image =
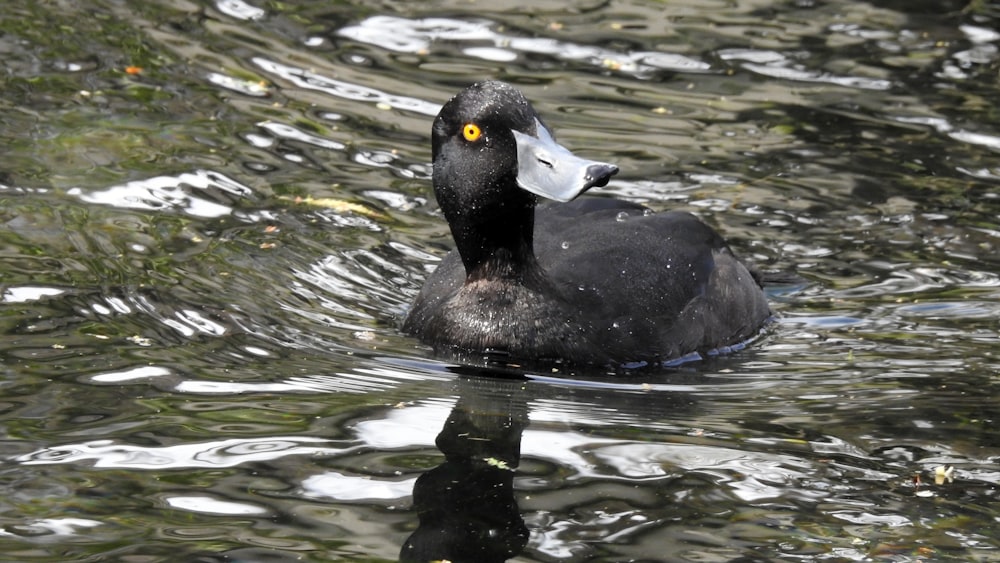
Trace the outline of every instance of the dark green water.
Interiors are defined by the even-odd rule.
[[[710,1],[532,2],[159,2],[13,0],[0,13],[0,561],[392,561],[403,551],[459,561],[1000,561],[1000,6],[992,2]],[[616,162],[623,170],[602,194],[698,213],[765,270],[797,273],[803,282],[771,291],[779,322],[754,346],[732,357],[638,378],[486,378],[437,360],[397,328],[433,262],[452,244],[431,194],[429,128],[437,107],[462,87],[481,78],[500,78],[521,87],[567,146],[586,156]],[[435,538],[459,546],[452,552],[422,552]],[[934,483],[938,467],[953,467],[950,480]]]

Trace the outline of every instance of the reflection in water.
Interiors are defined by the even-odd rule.
[[[663,502],[661,515],[630,510],[617,511],[616,499],[643,495],[635,490],[623,494],[614,484],[617,475],[642,480],[670,482],[674,477],[674,468],[695,472],[707,465],[721,482],[723,474],[781,473],[796,465],[804,469],[808,465],[789,456],[758,455],[687,443],[668,444],[608,437],[599,432],[573,432],[564,425],[616,428],[654,427],[653,413],[670,412],[684,417],[698,402],[681,388],[688,375],[677,373],[678,385],[669,387],[672,392],[637,391],[631,384],[551,378],[541,387],[535,374],[528,380],[508,371],[463,367],[451,368],[461,374],[455,382],[458,397],[434,442],[446,461],[421,475],[413,485],[413,507],[420,525],[405,541],[399,555],[402,561],[465,561],[501,562],[518,555],[531,542],[534,550],[551,555],[589,551],[599,538],[620,540],[673,521],[682,511],[669,500]],[[530,488],[538,495],[530,532],[515,496],[514,483],[523,452],[535,467]],[[539,484],[570,489],[581,513],[559,514],[545,490]],[[765,489],[769,498],[782,494],[779,489],[759,484],[756,477],[733,477],[732,485],[735,490]],[[381,434],[400,434],[402,425],[418,422],[411,417],[381,429]],[[540,463],[565,469],[547,477],[536,473]],[[576,526],[589,530],[578,537],[568,537],[566,528]],[[392,448],[420,441],[412,438],[379,445]],[[361,440],[370,444],[375,433],[368,429]],[[529,414],[538,427],[529,429]],[[546,522],[546,518],[566,519]]]
[[[430,116],[436,115],[439,110],[439,105],[416,98],[390,94],[374,89],[334,79],[309,70],[295,67],[261,57],[256,57],[252,61],[266,72],[287,80],[301,88],[318,90],[330,95],[356,101],[383,104],[387,107],[411,111]]]
[[[493,30],[490,22],[483,20],[473,21],[444,18],[410,19],[391,16],[372,16],[354,26],[349,26],[339,30],[338,34],[360,42],[370,43],[389,50],[406,53],[425,54],[432,45],[443,40],[474,44],[463,49],[465,55],[486,60],[506,62],[513,61],[526,54],[543,54],[569,61],[576,61],[602,68],[640,75],[648,74],[658,70],[672,70],[690,72],[707,72],[712,68],[708,63],[677,54],[655,51],[636,51],[625,53],[593,46],[541,37],[525,37],[504,34]]]
[[[175,176],[160,176],[111,187],[105,190],[85,192],[79,189],[69,190],[70,195],[76,195],[84,202],[111,206],[119,208],[157,211],[176,210],[195,217],[214,218],[225,216],[233,212],[232,203],[253,196],[253,190],[218,172],[206,170],[197,170]],[[213,193],[222,198],[235,200],[221,203],[209,200]]]
[[[513,489],[515,469],[519,465],[522,434],[528,423],[528,410],[523,381],[511,380],[482,387],[478,377],[461,377],[458,382],[460,396],[436,440],[437,447],[445,456],[445,462],[418,477],[413,490],[414,508],[418,514],[419,526],[404,543],[399,556],[402,561],[453,561],[502,562],[520,553],[528,541],[529,532],[519,512]]]
[[[15,458],[16,462],[26,465],[72,464],[89,461],[99,468],[145,469],[216,468],[232,467],[242,464],[283,458],[290,455],[330,455],[342,452],[340,448],[322,447],[329,442],[318,438],[298,437],[276,437],[256,439],[235,439],[216,442],[186,444],[173,446],[157,447],[117,444],[110,440],[101,440],[46,448]]]
[[[729,61],[743,61],[742,66],[748,70],[766,76],[796,81],[828,83],[863,89],[886,90],[892,85],[889,81],[856,76],[840,76],[825,72],[820,72],[806,69],[803,65],[797,64],[784,55],[773,51],[768,51],[741,49],[727,49],[717,52],[721,59]]]

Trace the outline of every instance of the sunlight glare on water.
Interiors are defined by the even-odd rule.
[[[440,3],[194,1],[37,3],[14,0],[0,17],[4,89],[0,119],[0,320],[0,550],[11,561],[629,561],[990,561],[1000,553],[1000,432],[997,427],[1000,374],[1000,114],[1000,11],[992,2],[792,2]],[[398,329],[422,282],[454,244],[431,190],[430,127],[440,107],[462,87],[487,77],[511,82],[524,91],[562,143],[582,155],[618,164],[622,172],[594,194],[696,213],[726,237],[736,252],[782,282],[766,288],[777,319],[759,339],[732,355],[627,377],[567,371],[490,370],[439,359]]]

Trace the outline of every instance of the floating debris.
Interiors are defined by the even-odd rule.
[[[351,202],[335,198],[313,198],[309,196],[304,197],[298,196],[293,197],[289,196],[280,196],[279,199],[285,201],[289,201],[293,203],[325,208],[340,212],[352,212],[376,220],[389,220],[388,216],[365,205]]]
[[[953,475],[954,473],[954,466],[938,466],[935,470],[935,485],[942,485],[946,483],[952,483],[954,479]]]

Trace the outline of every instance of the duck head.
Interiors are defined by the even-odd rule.
[[[436,197],[449,223],[468,273],[480,262],[499,251],[530,259],[533,223],[533,210],[538,196],[559,201],[570,201],[592,187],[604,186],[619,169],[614,165],[580,158],[556,142],[538,114],[520,91],[508,84],[496,81],[487,81],[472,85],[459,93],[445,104],[434,121],[432,133],[433,179]]]

